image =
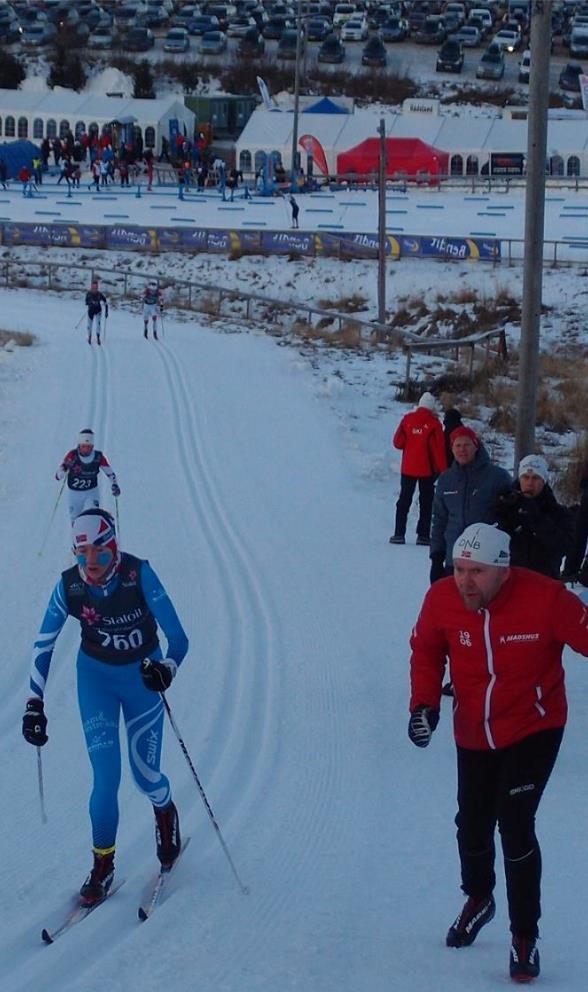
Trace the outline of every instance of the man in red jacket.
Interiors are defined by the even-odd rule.
[[[523,568],[510,567],[509,536],[490,524],[470,524],[453,545],[454,574],[431,585],[411,637],[411,691],[409,737],[417,747],[426,747],[438,722],[442,681],[447,655],[450,659],[454,690],[454,734],[457,746],[458,788],[457,836],[465,905],[447,933],[446,944],[452,947],[469,946],[495,913],[494,833],[498,824],[503,850],[511,931],[510,974],[515,981],[528,981],[539,974],[538,931],[540,908],[541,855],[535,831],[535,814],[558,753],[567,716],[562,652],[565,645],[588,657],[588,611],[582,602],[560,582]]]
[[[417,483],[419,487],[419,516],[417,524],[417,545],[429,545],[434,486],[436,477],[447,468],[447,461],[443,428],[440,420],[435,412],[435,397],[429,392],[425,392],[421,397],[417,408],[403,417],[393,437],[394,448],[402,450],[400,494],[396,506],[395,532],[388,543],[395,544],[405,544],[405,534],[408,515]]]

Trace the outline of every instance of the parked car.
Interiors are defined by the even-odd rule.
[[[389,17],[381,26],[379,32],[381,39],[385,42],[390,42],[394,43],[403,41],[409,36],[409,28],[408,19],[401,17]]]
[[[335,28],[340,27],[350,18],[357,13],[357,7],[355,3],[337,3],[335,6],[333,16],[333,25]]]
[[[338,35],[333,32],[327,36],[321,45],[318,51],[317,58],[319,62],[336,63],[342,63],[345,58],[345,48]]]
[[[56,26],[50,22],[41,23],[37,24],[33,23],[23,28],[21,36],[21,43],[24,48],[31,48],[42,47],[52,43],[56,40],[58,32]]]
[[[464,25],[456,32],[450,35],[451,40],[457,41],[464,47],[479,47],[482,42],[482,38],[478,28],[468,23]]]
[[[103,50],[115,47],[119,39],[115,28],[103,25],[99,25],[90,32],[87,44],[89,48]]]
[[[257,27],[248,29],[248,30],[239,40],[235,49],[237,57],[244,58],[252,58],[259,57],[264,54],[265,48],[265,42]]]
[[[387,63],[387,53],[385,45],[378,33],[369,38],[362,51],[362,65],[374,67],[386,67]]]
[[[425,19],[421,27],[417,32],[414,39],[419,43],[424,44],[432,44],[439,45],[445,40],[446,34],[445,25],[442,17],[438,15],[428,15]]]
[[[436,66],[436,72],[452,72],[461,73],[464,62],[464,56],[463,49],[459,41],[449,39],[444,42],[437,55]]]
[[[341,27],[340,35],[341,41],[365,41],[369,35],[368,26],[366,18],[352,17],[344,22]]]
[[[531,54],[528,48],[523,54],[522,58],[519,64],[519,68],[518,79],[519,83],[529,83],[530,75],[530,68]]]
[[[497,31],[493,37],[493,43],[500,46],[505,51],[510,53],[520,50],[522,43],[522,38],[519,32],[508,29],[502,29]]]
[[[194,3],[182,5],[174,14],[172,20],[172,25],[175,26],[188,28],[188,25],[191,20],[200,15],[200,4]]]
[[[147,51],[153,47],[155,43],[155,37],[153,33],[149,28],[143,27],[133,27],[128,32],[125,38],[124,45],[126,50],[136,52],[142,52]]]
[[[277,57],[285,59],[295,59],[297,52],[297,44],[298,32],[296,28],[288,28],[283,33],[278,42],[277,49]],[[300,52],[304,52],[304,38],[301,34],[300,43]]]
[[[505,62],[504,51],[500,46],[490,45],[483,54],[476,70],[476,78],[480,79],[497,80],[503,77],[505,69]]]
[[[579,77],[585,73],[581,65],[577,63],[567,63],[560,73],[559,78],[559,86],[562,90],[579,93],[581,90]]]
[[[203,55],[219,55],[227,49],[227,38],[225,33],[219,30],[216,30],[203,33],[198,48],[199,53]]]
[[[458,20],[460,26],[464,24],[466,19],[466,5],[463,3],[449,2],[445,5],[444,14],[444,18],[446,18],[450,15]]]
[[[168,31],[163,44],[163,50],[167,52],[180,54],[189,51],[190,47],[190,41],[189,34],[186,28],[180,27],[174,27]]]
[[[147,13],[147,5],[141,2],[139,3],[124,3],[116,6],[114,14],[115,22],[118,29],[121,32],[129,30],[140,23],[138,19],[142,16]]]
[[[145,26],[150,28],[154,28],[160,27],[169,21],[169,11],[163,3],[152,4],[148,3],[148,9],[144,14],[140,16],[138,20],[141,26]]]
[[[229,22],[226,33],[228,37],[241,37],[248,28],[257,26],[254,18],[246,14],[238,15]]]
[[[308,41],[323,41],[332,30],[332,23],[326,16],[319,16],[308,20],[306,28],[306,34]]]
[[[262,31],[263,37],[267,40],[278,40],[286,29],[296,27],[296,18],[282,14],[270,16],[264,26]]]
[[[191,35],[202,35],[206,32],[213,30],[219,30],[220,26],[218,18],[213,15],[198,15],[191,20],[190,20],[186,26]]]

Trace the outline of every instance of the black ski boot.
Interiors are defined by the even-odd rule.
[[[100,346],[101,344],[101,339],[99,335],[97,337],[97,345]]]
[[[447,933],[446,946],[458,948],[471,945],[474,941],[481,928],[492,920],[495,914],[495,902],[493,896],[489,895],[481,899],[476,899],[469,896],[461,912]]]
[[[540,960],[537,945],[538,938],[513,935],[510,956],[510,975],[513,980],[521,983],[530,981],[538,976],[540,972]]]
[[[144,335],[145,339],[148,339],[148,331],[147,327],[144,327]]]
[[[169,870],[181,852],[181,842],[178,813],[172,801],[168,806],[163,809],[154,807],[154,811],[156,823],[155,828],[157,851],[157,855],[163,870]]]
[[[158,335],[156,330],[153,331],[153,336],[155,340],[158,340]]]
[[[94,850],[94,866],[80,890],[80,900],[83,905],[90,906],[105,899],[112,884],[114,876],[114,848],[103,853],[98,852]]]

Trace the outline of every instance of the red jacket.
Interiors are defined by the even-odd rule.
[[[449,656],[454,690],[454,733],[457,744],[467,749],[486,750],[505,747],[543,729],[564,727],[568,715],[561,653],[566,644],[582,655],[588,656],[588,611],[580,599],[560,582],[529,570],[515,567],[497,595],[486,608],[473,612],[465,608],[453,577],[438,580],[428,591],[411,638],[411,709],[422,703],[439,709],[446,656]]]
[[[442,424],[436,414],[423,407],[419,407],[403,417],[393,437],[393,446],[403,451],[401,466],[401,474],[416,477],[429,477],[438,475],[447,468],[446,449]]]

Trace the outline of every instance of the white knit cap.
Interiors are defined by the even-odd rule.
[[[467,527],[454,544],[453,551],[453,559],[461,559],[488,565],[506,567],[510,566],[510,538],[508,534],[498,529],[496,525],[491,525],[484,523],[476,523]]]
[[[80,433],[78,437],[78,445],[89,445],[94,446],[94,432],[90,429],[83,429]]]
[[[532,473],[540,477],[544,482],[548,482],[548,477],[549,471],[547,461],[543,456],[536,454],[530,454],[521,459],[518,470],[518,478],[526,474]]]
[[[418,404],[419,407],[428,409],[430,411],[434,411],[436,407],[436,402],[435,398],[431,393],[427,391],[421,397]]]

